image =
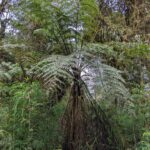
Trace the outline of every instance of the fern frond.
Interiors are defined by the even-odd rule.
[[[111,100],[118,99],[127,99],[129,94],[128,91],[125,86],[125,82],[124,80],[121,76],[120,71],[99,61],[99,59],[95,57],[93,61],[93,59],[89,59],[88,62],[86,59],[80,59],[79,55],[73,55],[67,56],[55,55],[57,56],[52,56],[49,58],[45,59],[37,64],[32,70],[36,78],[40,79],[45,87],[52,92],[56,92],[62,88],[62,85],[65,86],[67,82],[72,80],[74,78],[72,68],[76,66],[81,60],[81,64],[88,64],[84,69],[82,69],[82,65],[80,66],[81,68],[81,74],[84,74],[90,76],[89,79],[85,80],[84,76],[82,79],[87,83],[88,87],[91,88],[91,84],[95,84],[96,89],[99,89],[98,94],[102,94],[102,99],[113,99]],[[81,58],[84,57],[82,53]]]
[[[3,62],[1,63],[0,64],[0,81],[8,81],[12,80],[13,77],[17,76],[17,75],[22,73],[22,71],[18,64],[13,64],[9,62]]]
[[[91,44],[87,44],[83,46],[81,47],[83,48],[77,48],[81,50],[81,53],[83,53],[83,55],[88,56],[92,55],[94,56],[98,56],[102,57],[103,55],[108,56],[112,56],[116,55],[116,53],[113,49],[113,47],[105,44],[89,43]]]
[[[113,49],[113,47],[106,45],[102,44],[98,44],[92,43],[93,44],[88,44],[82,47],[78,53],[80,53],[81,68],[82,72],[83,80],[87,83],[89,88],[92,92],[96,92],[97,90],[98,95],[101,95],[101,98],[104,99],[112,99],[110,100],[119,99],[126,99],[129,97],[129,93],[126,87],[125,86],[125,82],[121,75],[122,72],[106,64],[105,63],[105,57],[110,57],[116,55],[116,54]],[[113,94],[113,98],[112,96]]]
[[[76,57],[75,59],[74,55],[66,56],[58,55],[54,55],[50,57],[45,59],[37,64],[37,65],[33,67],[31,72],[32,72],[35,77],[41,80],[42,80],[43,85],[48,89],[53,91],[53,92],[58,90],[56,89],[60,89],[60,91],[62,87],[60,86],[64,85],[65,86],[67,81],[73,79],[73,75],[71,69],[72,67],[76,65]]]
[[[121,71],[118,70],[113,67],[107,65],[102,63],[98,58],[95,58],[88,61],[86,60],[87,65],[89,62],[88,68],[84,68],[85,72],[84,74],[88,73],[88,79],[84,82],[86,82],[92,91],[93,89],[95,93],[96,91],[96,95],[100,95],[101,99],[108,100],[124,100],[129,98],[129,93],[126,87],[125,86],[125,82],[121,75]],[[83,77],[83,81],[85,79],[84,75]],[[92,83],[94,84],[91,84]]]
[[[23,44],[12,44],[6,43],[8,44],[4,44],[3,46],[0,46],[0,49],[8,50],[11,49],[23,49],[23,50],[27,48],[28,47]]]

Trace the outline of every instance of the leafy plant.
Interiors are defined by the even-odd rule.
[[[150,147],[150,132],[148,131],[147,131],[143,133],[142,141],[138,144],[137,150],[148,150]]]
[[[62,134],[60,126],[60,120],[62,115],[64,111],[64,108],[66,104],[65,99],[60,103],[56,105],[52,108],[50,107],[48,98],[37,82],[35,82],[30,85],[26,83],[20,83],[12,84],[14,85],[8,87],[10,91],[9,90],[9,94],[12,96],[7,99],[7,103],[3,103],[3,104],[0,108],[1,115],[0,116],[1,125],[0,126],[0,137],[1,141],[0,143],[0,147],[5,150],[10,149],[52,149],[59,148],[61,144],[62,138]]]
[[[105,142],[102,144],[105,149],[105,143],[113,144],[108,142],[108,137],[110,141],[111,135],[108,134],[112,132],[106,130],[110,128],[107,118],[102,118],[106,116],[100,111],[102,111],[98,105],[98,104],[93,98],[90,94],[82,77],[82,72],[86,73],[84,69],[97,68],[100,73],[94,77],[98,80],[95,82],[99,83],[99,86],[102,86],[105,92],[100,94],[104,94],[105,97],[107,93],[111,91],[115,93],[114,96],[120,95],[120,94],[127,98],[127,91],[123,83],[124,82],[118,71],[112,67],[103,64],[99,61],[98,65],[94,62],[92,63],[93,59],[96,60],[95,56],[91,54],[93,51],[87,52],[84,47],[84,51],[82,53],[82,49],[67,56],[59,55],[54,55],[50,57],[45,59],[37,64],[32,70],[34,76],[42,81],[45,88],[50,91],[51,94],[55,94],[68,85],[70,89],[70,96],[64,117],[64,128],[65,139],[64,148],[80,149],[86,142],[89,146],[89,141],[95,141],[93,147],[101,146],[97,142],[102,140],[104,137],[99,135],[91,136],[92,139],[88,139],[87,141],[83,141],[88,137],[83,133],[89,131],[92,135],[92,129],[88,125],[86,129],[84,126],[86,123],[93,125],[96,123],[100,125],[95,129],[102,131],[102,135],[106,132]],[[97,47],[97,54],[102,52],[104,47],[100,45],[98,50],[98,44]],[[92,115],[88,115],[91,110],[95,116],[98,120],[93,121]],[[115,87],[111,88],[112,86],[112,82]],[[109,126],[107,129],[104,127],[108,125]],[[102,125],[105,129],[101,129]],[[73,127],[75,131],[71,131]],[[77,137],[74,140],[73,136]],[[96,136],[99,139],[94,139]],[[95,47],[91,47],[92,51],[93,49]],[[68,144],[72,142],[74,144]]]
[[[19,76],[20,75],[21,77],[22,71],[18,64],[13,64],[9,62],[2,62],[0,65],[0,81],[10,81],[15,77]]]

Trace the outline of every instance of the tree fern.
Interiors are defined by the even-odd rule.
[[[98,55],[98,54],[102,54],[106,53],[106,50],[111,52],[112,51],[108,47],[101,45],[96,45],[92,45],[91,48],[86,47],[78,52],[75,51],[73,54],[67,56],[59,55],[51,55],[53,56],[47,58],[40,62],[35,66],[33,67],[32,71],[36,78],[41,79],[42,82],[45,87],[53,92],[53,90],[61,89],[60,85],[64,84],[65,85],[66,80],[73,82],[74,78],[75,78],[74,73],[74,68],[78,68],[77,71],[79,71],[80,76],[84,75],[83,76],[82,80],[87,80],[84,82],[88,83],[89,81],[95,83],[96,85],[97,86],[101,88],[101,92],[104,94],[103,97],[108,98],[107,96],[114,95],[114,99],[119,97],[126,100],[128,91],[125,87],[124,84],[125,82],[121,76],[119,71],[116,69],[103,63]],[[83,77],[86,76],[86,78]]]
[[[45,88],[49,91],[51,95],[57,94],[63,91],[65,94],[69,90],[69,95],[67,107],[63,118],[64,140],[63,149],[73,150],[86,149],[90,145],[92,145],[92,149],[98,149],[100,146],[102,150],[108,150],[112,147],[116,147],[118,144],[116,139],[113,135],[109,121],[101,109],[98,104],[99,102],[95,100],[86,86],[86,82],[84,76],[89,76],[89,80],[95,81],[100,88],[100,94],[102,95],[102,99],[107,99],[112,94],[114,94],[113,99],[118,98],[120,94],[122,99],[125,99],[127,90],[124,85],[124,81],[120,75],[119,71],[105,64],[103,55],[113,55],[112,48],[105,45],[92,44],[86,45],[83,40],[85,35],[89,36],[95,32],[91,28],[97,24],[93,21],[97,13],[96,0],[73,1],[75,0],[56,1],[40,0],[36,1],[32,0],[25,6],[28,18],[28,22],[32,21],[35,26],[31,29],[33,34],[36,36],[40,35],[47,40],[48,40],[51,48],[49,52],[59,53],[61,55],[52,55],[36,64],[29,72],[33,79],[39,80]],[[59,52],[52,51],[58,46]],[[92,6],[96,10],[89,11]],[[51,101],[56,100],[52,98]],[[62,96],[58,99],[61,100]]]

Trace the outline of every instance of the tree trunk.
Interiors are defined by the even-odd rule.
[[[0,40],[1,42],[3,38],[4,39],[5,36],[6,24],[5,20],[2,21],[1,19],[0,24],[1,24],[0,27]]]
[[[84,101],[83,97],[81,96],[83,95],[80,84],[80,72],[75,69],[74,67],[74,80],[73,84],[71,88],[70,97],[68,103],[67,110],[64,117],[65,117],[65,124],[64,129],[65,127],[65,133],[64,131],[65,137],[63,146],[63,150],[80,150],[84,143],[86,139],[84,131],[85,127],[85,109],[83,101]]]
[[[75,73],[75,78],[73,84],[71,88],[70,96],[66,110],[63,119],[64,137],[64,141],[62,147],[63,150],[80,150],[84,149],[88,150],[92,149],[93,150],[117,150],[120,143],[115,137],[112,130],[111,126],[105,114],[93,99],[88,99],[85,97],[85,93],[84,84],[80,77],[79,73]]]
[[[6,25],[8,20],[9,19],[5,18],[4,13],[6,13],[6,11],[8,8],[8,6],[9,0],[2,0],[0,4],[0,40],[1,42],[3,38],[4,39],[5,35]]]

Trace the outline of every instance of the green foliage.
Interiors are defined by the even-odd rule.
[[[3,61],[10,62],[8,61],[13,62],[15,61],[15,59],[9,51],[5,50],[3,46],[0,46],[0,63]]]
[[[109,97],[113,94],[114,96],[113,100],[117,98],[120,99],[127,99],[129,96],[128,90],[125,88],[124,83],[125,82],[121,76],[119,71],[116,69],[110,66],[103,64],[100,60],[99,62],[99,58],[94,55],[104,54],[104,50],[110,51],[112,50],[108,47],[104,45],[93,44],[89,46],[91,47],[85,47],[81,50],[78,51],[82,51],[79,53],[75,51],[72,55],[67,56],[59,55],[52,55],[51,57],[47,58],[40,62],[34,67],[33,67],[32,71],[36,78],[40,79],[46,88],[53,93],[57,91],[58,89],[61,90],[63,84],[66,88],[69,79],[70,85],[74,78],[74,76],[73,72],[78,63],[82,64],[78,66],[79,69],[81,74],[84,73],[85,75],[87,74],[92,77],[96,87],[99,88],[99,94],[101,94],[103,98],[103,99],[107,99]],[[84,69],[94,69],[95,74],[86,73]]]
[[[147,140],[146,142],[142,137],[142,134],[148,130],[149,132],[150,122],[150,115],[149,111],[150,107],[148,92],[144,91],[142,87],[137,86],[137,87],[132,89],[132,94],[130,100],[126,101],[124,106],[120,107],[116,106],[115,103],[110,103],[110,101],[104,100],[106,101],[101,101],[101,106],[106,113],[107,111],[107,114],[112,123],[113,129],[114,131],[121,140],[122,140],[123,146],[126,149],[130,148],[131,149],[142,148],[143,145],[143,148],[148,146]]]
[[[6,149],[38,149],[50,149],[57,148],[61,145],[62,136],[59,124],[60,124],[59,121],[63,113],[65,105],[65,102],[63,101],[54,107],[50,109],[48,97],[46,95],[42,90],[39,84],[35,82],[31,84],[32,85],[25,83],[16,83],[9,87],[9,91],[10,95],[11,95],[7,101],[7,103],[3,103],[0,108],[0,118],[1,122],[0,127],[0,136],[1,140],[0,147],[5,150]]]
[[[138,145],[137,148],[137,150],[149,150],[150,148],[150,132],[148,131],[147,131],[143,133],[142,140]]]
[[[128,85],[128,87],[132,87],[134,85],[139,84],[142,86],[146,83],[148,82],[150,67],[149,64],[150,52],[150,48],[148,44],[140,43],[127,43],[119,42],[121,43],[116,42],[114,43],[109,43],[109,45],[113,47],[114,55],[113,55],[107,59],[108,63],[109,64],[119,69],[120,70],[124,71],[123,75]]]
[[[132,58],[140,57],[145,58],[149,58],[150,50],[150,48],[148,44],[140,43],[142,42],[138,43],[129,43],[117,42],[113,42],[109,44],[112,46],[113,46],[115,51],[117,52],[121,51],[119,52],[124,52],[124,56]]]
[[[127,1],[117,1],[103,0],[99,1],[93,0],[84,0],[80,1],[76,0],[17,0],[11,1],[7,2],[11,4],[5,8],[11,14],[2,16],[9,18],[5,28],[6,32],[5,38],[1,41],[0,52],[0,149],[7,150],[36,150],[67,149],[71,150],[90,149],[95,149],[110,150],[111,148],[123,150],[124,149],[149,149],[150,105],[150,98],[149,89],[144,88],[146,83],[150,81],[150,67],[149,63],[150,53],[150,49],[149,45],[141,42],[141,32],[137,32],[139,25],[138,21],[146,17],[141,17],[143,12],[135,4],[136,10],[132,5],[128,6]],[[126,41],[126,43],[122,42],[100,43],[94,43],[99,41],[104,42],[115,41]],[[133,19],[133,27],[124,24]],[[148,12],[147,7],[142,4],[143,10]],[[131,39],[139,43],[135,43],[128,41]],[[139,17],[135,23],[135,16]],[[61,147],[67,144],[67,148]],[[146,30],[147,23],[143,28]],[[3,27],[1,23],[0,31]],[[59,126],[63,124],[63,129]],[[39,83],[35,81],[39,79]],[[131,14],[128,17],[127,13]]]
[[[70,1],[64,0],[60,0],[59,2],[51,0],[52,1],[44,0],[45,1],[40,0],[36,1],[32,0],[26,2],[22,1],[20,3],[21,7],[14,10],[15,15],[19,18],[21,18],[25,21],[21,22],[18,22],[17,24],[17,20],[13,23],[15,27],[24,33],[24,36],[27,35],[26,39],[31,46],[32,46],[32,41],[36,42],[36,45],[33,46],[38,48],[38,50],[42,50],[55,53],[59,50],[59,54],[61,53],[70,54],[72,51],[72,44],[74,40],[76,43],[81,41],[83,37],[83,33],[86,33],[89,37],[90,35],[95,33],[95,28],[97,25],[96,17],[98,13],[98,8],[95,0],[88,0],[76,1],[72,0]],[[21,12],[23,13],[19,15],[15,13]],[[30,39],[28,38],[28,34],[30,31]],[[26,24],[26,26],[23,25]]]
[[[21,76],[22,72],[22,71],[18,64],[13,64],[9,62],[3,62],[1,63],[0,64],[0,81],[10,81],[14,78],[16,78],[20,76]]]

